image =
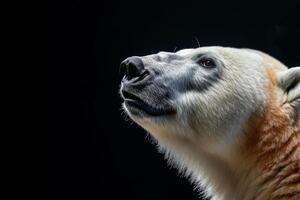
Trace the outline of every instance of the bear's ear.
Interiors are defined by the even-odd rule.
[[[280,73],[279,76],[279,86],[283,89],[287,96],[287,97],[286,101],[299,112],[300,112],[300,67],[294,67]]]

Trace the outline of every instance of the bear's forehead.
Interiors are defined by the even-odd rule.
[[[207,47],[201,47],[192,49],[183,49],[175,53],[178,55],[185,58],[192,58],[198,56],[196,55],[201,55],[205,54],[208,55],[212,55],[216,58],[220,59],[221,60],[225,63],[244,63],[251,62],[251,63],[255,62],[259,62],[263,61],[263,57],[262,52],[249,49],[244,49],[228,47],[216,46],[211,46]]]
[[[220,59],[225,63],[256,63],[259,65],[276,70],[285,70],[286,66],[276,59],[269,55],[263,52],[257,50],[241,48],[237,48],[217,46],[209,46],[207,47],[192,48],[184,49],[180,50],[174,53],[170,52],[160,52],[153,55],[158,55],[163,58],[166,57],[170,58],[170,57],[174,56],[174,58],[179,58],[176,55],[182,58],[194,58],[200,55],[205,54],[212,55],[216,58]]]
[[[200,48],[195,48],[183,49],[176,52],[177,55],[184,57],[190,57],[194,56],[198,54],[207,53],[213,53],[217,54],[221,53],[222,49],[221,47],[198,47]]]
[[[186,58],[194,57],[195,55],[208,53],[220,56],[220,57],[225,56],[234,55],[232,56],[239,54],[239,55],[252,54],[257,54],[258,56],[258,52],[252,51],[252,52],[247,49],[241,49],[228,47],[214,46],[210,46],[206,47],[192,48],[182,49],[174,53],[172,52],[168,52],[162,51],[152,55],[158,55],[162,57],[164,57],[172,55],[177,55]]]

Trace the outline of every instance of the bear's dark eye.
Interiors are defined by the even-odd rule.
[[[215,67],[215,63],[212,59],[208,58],[201,58],[198,62],[202,67],[209,68]]]

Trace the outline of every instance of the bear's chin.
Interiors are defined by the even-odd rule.
[[[166,106],[162,108],[160,106],[160,108],[156,106],[151,105],[142,101],[130,100],[125,100],[123,105],[127,113],[131,115],[142,117],[161,117],[174,114],[176,113],[175,110],[170,107]]]

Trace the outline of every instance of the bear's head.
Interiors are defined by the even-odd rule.
[[[270,66],[266,66],[268,61],[266,59],[267,55],[253,50],[216,47],[201,47],[203,48],[181,50],[175,53],[161,52],[151,55],[140,57],[137,56],[128,58],[122,62],[120,70],[124,75],[121,85],[121,94],[124,100],[123,107],[130,117],[137,123],[157,138],[169,135],[174,136],[175,134],[181,137],[193,138],[193,136],[222,141],[221,142],[234,140],[239,137],[240,131],[254,112],[259,112],[263,109],[268,93],[268,85],[275,80],[270,80],[268,72],[268,67],[272,67],[275,72],[279,72],[273,76],[278,76],[278,92],[283,91],[274,101],[279,101],[284,97],[286,86],[282,87],[282,85],[291,85],[295,83],[292,79],[289,83],[280,83],[280,76],[282,71],[286,70],[286,67],[276,60],[269,57]],[[299,80],[299,69],[297,69],[298,78]]]
[[[277,158],[286,155],[286,153],[279,154],[277,149],[288,141],[292,141],[291,145],[296,145],[299,138],[300,126],[300,66],[289,69],[279,61],[268,55],[257,50],[217,47],[202,47],[194,49],[186,49],[173,53],[165,52],[139,57],[129,57],[121,63],[120,71],[124,76],[122,80],[120,91],[121,95],[124,100],[123,107],[129,117],[146,130],[153,136],[168,159],[180,169],[187,173],[192,179],[224,195],[229,195],[228,199],[234,199],[229,196],[238,193],[237,185],[242,181],[238,178],[246,176],[253,181],[264,174],[260,169],[267,169],[275,163]],[[260,166],[248,174],[248,170],[260,159]],[[254,189],[245,187],[240,192]],[[244,185],[250,184],[244,180]],[[248,175],[256,172],[255,176]]]

